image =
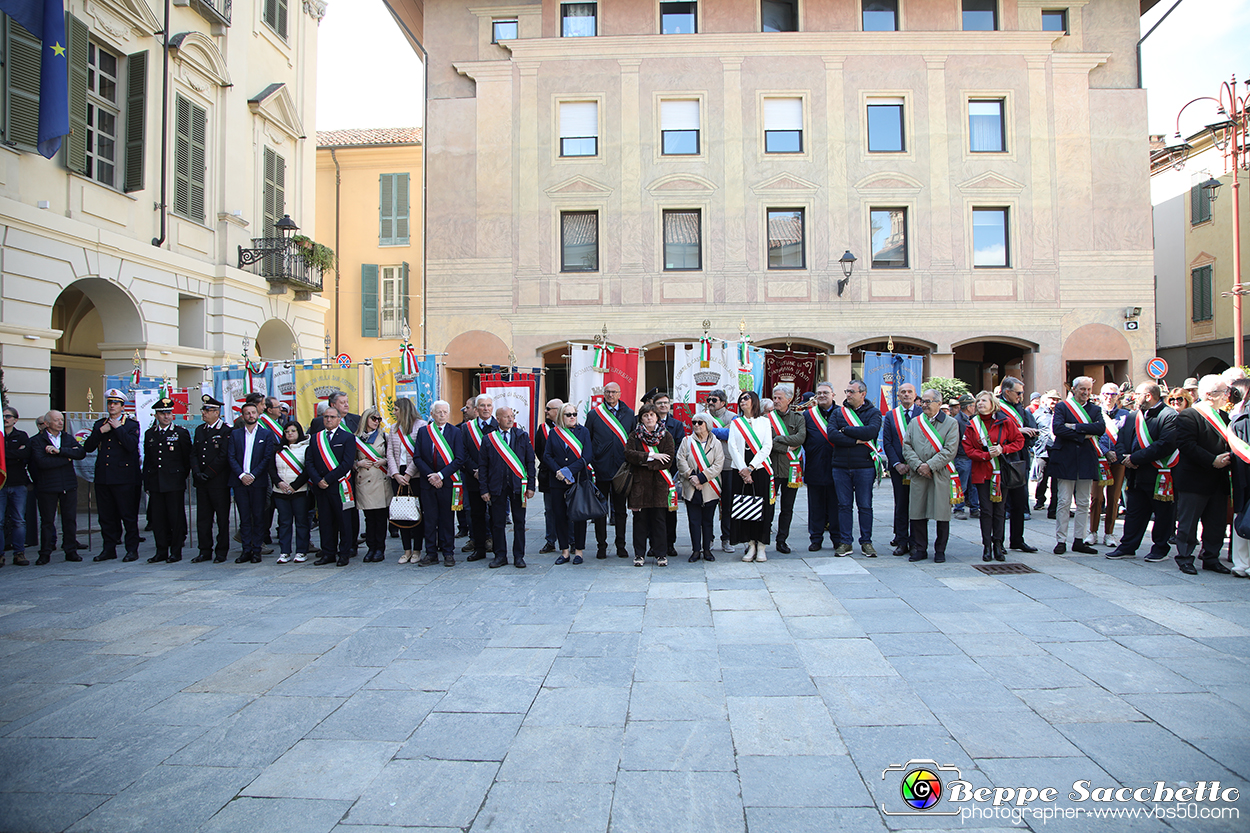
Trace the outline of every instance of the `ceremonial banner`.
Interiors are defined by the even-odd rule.
[[[602,401],[603,387],[610,382],[616,382],[621,387],[621,402],[636,410],[637,404],[640,355],[637,349],[614,346],[610,351],[606,351],[607,373],[598,373],[594,367],[595,350],[593,345],[583,344],[570,344],[569,391],[570,401],[576,403],[580,414],[579,421],[584,423],[590,409]]]
[[[136,414],[136,391],[141,390],[158,391],[164,383],[163,379],[156,377],[140,377],[137,385],[132,374],[127,374],[123,376],[104,376],[104,390],[115,388],[120,390],[127,395],[127,399],[123,406],[124,411],[132,416]],[[146,430],[146,425],[141,424],[142,429]]]
[[[490,396],[496,409],[506,406],[512,408],[516,415],[516,424],[529,434],[532,442],[534,438],[533,433],[536,420],[537,377],[531,373],[517,373],[515,374],[483,374],[480,378],[481,393]]]
[[[875,401],[882,414],[886,414],[897,405],[897,387],[904,383],[911,383],[916,389],[917,396],[922,391],[923,356],[896,354],[877,352],[864,352],[864,362],[863,379],[866,384],[870,401]]]
[[[727,343],[721,340],[712,340],[707,357],[708,367],[702,367],[699,342],[674,344],[674,382],[673,401],[690,404],[702,404],[710,390],[723,389],[730,403],[736,403],[740,389],[739,369],[736,343]]]
[[[814,392],[819,367],[819,363],[823,361],[823,357],[813,354],[805,354],[786,351],[769,351],[764,359],[765,372],[763,382],[763,390],[769,394],[778,383],[788,383],[794,385],[796,399],[800,398],[804,392]]]
[[[766,385],[767,350],[738,342],[731,345],[737,352],[739,385],[739,390],[754,390],[762,399],[771,395],[772,385]],[[744,362],[744,352],[746,361]]]
[[[378,409],[382,418],[383,428],[389,431],[396,421],[396,409],[397,381],[396,376],[401,373],[404,357],[400,357],[387,357],[373,360],[372,364],[373,376],[373,386]]]
[[[301,424],[306,425],[312,422],[316,414],[316,404],[325,400],[338,389],[348,393],[352,407],[357,407],[360,400],[357,382],[358,374],[355,368],[341,368],[336,365],[323,365],[319,363],[311,367],[295,367],[296,417]]]
[[[242,368],[228,366],[215,368],[213,372],[214,380],[214,397],[223,403],[222,418],[229,422],[240,415],[242,406],[248,393],[245,373]]]
[[[272,365],[271,374],[270,395],[274,396],[291,409],[291,413],[295,414],[295,392],[294,369],[288,362]]]

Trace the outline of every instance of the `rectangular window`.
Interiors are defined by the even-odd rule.
[[[863,31],[897,31],[898,0],[863,0],[862,9],[862,25]]]
[[[908,268],[906,208],[875,208],[870,211],[872,246],[872,268]]]
[[[85,172],[87,176],[109,187],[115,187],[118,162],[118,150],[121,139],[119,133],[120,120],[119,95],[120,56],[94,42],[89,42],[87,52],[86,166]]]
[[[661,34],[690,34],[697,33],[697,2],[660,2]]]
[[[660,102],[662,150],[662,155],[697,155],[700,151],[700,108],[698,99],[692,100],[664,100]]]
[[[962,0],[962,27],[964,31],[997,31],[997,0]]]
[[[664,237],[664,269],[668,271],[701,270],[701,212],[697,210],[664,210],[663,215]]]
[[[969,146],[971,152],[1004,152],[1005,147],[1004,102],[1001,98],[992,100],[969,100]]]
[[[205,223],[206,143],[206,111],[181,96],[176,96],[174,119],[174,195],[173,207],[175,212],[198,223]]]
[[[379,313],[379,338],[397,339],[401,336],[403,301],[403,267],[396,265],[391,266],[381,266],[380,271],[378,307]]]
[[[560,129],[560,157],[597,156],[597,102],[590,102],[560,102],[559,107]]]
[[[765,153],[801,153],[803,149],[802,133],[803,127],[803,118],[802,99],[797,97],[791,98],[767,98],[763,100],[765,146]]]
[[[1212,207],[1209,192],[1202,184],[1210,177],[1207,173],[1194,174],[1194,183],[1190,189],[1191,203],[1191,226],[1207,222],[1212,219]]]
[[[561,212],[561,272],[596,272],[599,267],[598,244],[598,213],[594,211],[588,212]]]
[[[380,221],[379,246],[406,246],[410,244],[410,174],[406,173],[380,174]]]
[[[494,20],[492,26],[492,43],[498,43],[502,41],[516,39],[518,36],[518,20],[514,19],[508,19],[504,20]]]
[[[867,108],[868,148],[869,152],[901,152],[905,151],[903,114],[905,101],[901,98],[875,98],[869,100]]]
[[[762,32],[798,32],[798,15],[797,0],[762,0],[761,10]]]
[[[561,9],[562,37],[588,37],[597,35],[597,2],[584,3],[561,3]]]
[[[276,228],[276,224],[285,214],[285,161],[283,157],[266,146],[263,152],[263,228],[265,237],[276,238],[282,236]]]
[[[973,235],[973,267],[1006,267],[1010,266],[1008,240],[1008,210],[1004,208],[974,208],[972,213]]]
[[[1068,12],[1065,8],[1061,10],[1042,10],[1042,30],[1045,31],[1068,33]]]
[[[288,0],[264,0],[262,15],[263,22],[284,40],[288,37]]]
[[[804,209],[771,209],[767,210],[768,236],[768,269],[801,269],[805,267],[804,248]]]
[[[1213,269],[1211,265],[1206,265],[1191,270],[1192,290],[1192,321],[1197,322],[1209,321],[1213,319]]]

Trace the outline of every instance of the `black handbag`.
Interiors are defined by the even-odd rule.
[[[615,493],[619,495],[628,495],[632,487],[633,473],[632,468],[628,462],[623,462],[614,475],[612,479],[612,488]]]
[[[602,494],[591,479],[583,473],[575,483],[568,490],[565,495],[566,504],[569,521],[575,523],[606,517],[609,509],[607,498]]]
[[[1234,518],[1233,524],[1234,530],[1238,536],[1244,539],[1250,539],[1250,500],[1248,503]]]
[[[1003,456],[1001,463],[1002,486],[1004,490],[1009,490],[1027,486],[1028,480],[1028,459],[1010,459]]]

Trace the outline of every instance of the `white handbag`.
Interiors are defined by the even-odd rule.
[[[397,525],[414,525],[421,521],[422,515],[417,497],[411,494],[398,494],[391,499],[389,510],[389,520]],[[406,487],[401,487],[402,491],[407,491]]]

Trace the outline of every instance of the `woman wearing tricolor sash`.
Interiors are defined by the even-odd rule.
[[[587,477],[587,464],[591,462],[591,441],[588,429],[578,423],[578,411],[575,403],[564,403],[559,420],[548,437],[544,452],[543,464],[552,472],[551,486],[555,493],[553,501],[557,539],[561,552],[554,564],[561,565],[570,563],[570,548],[573,548],[572,564],[582,564],[586,541],[587,521],[573,523],[569,520],[566,500],[567,492],[579,478]],[[601,557],[606,558],[606,552]]]
[[[396,491],[407,488],[411,494],[419,494],[419,472],[413,458],[416,448],[416,434],[428,423],[418,417],[414,404],[408,397],[396,397],[396,427],[388,434],[387,449],[388,473],[394,482]],[[412,526],[399,528],[403,552],[398,563],[405,564],[417,561],[423,536],[422,522]]]
[[[362,562],[371,563],[383,561],[386,542],[389,507],[391,497],[390,482],[387,472],[387,434],[382,429],[381,415],[376,407],[371,407],[361,414],[359,427],[356,432],[357,450],[355,465],[357,505],[364,515],[365,528],[364,533],[367,550]]]
[[[274,458],[274,466],[271,472],[273,498],[278,521],[278,535],[280,546],[279,563],[287,563],[293,560],[297,563],[303,563],[311,546],[309,521],[311,498],[307,486],[308,477],[305,462],[308,443],[304,436],[302,427],[296,422],[291,422],[283,430],[283,441]]]
[[[720,478],[725,459],[721,444],[709,431],[707,414],[697,412],[692,418],[693,433],[685,437],[678,452],[678,471],[682,485],[693,549],[688,561],[695,562],[699,560],[714,561],[713,546],[715,542],[714,521],[721,494]]]
[[[922,413],[910,422],[906,430],[903,448],[904,458],[910,469],[909,514],[912,551],[909,561],[922,561],[928,558],[928,520],[935,520],[934,563],[944,563],[953,504],[958,502],[958,477],[953,465],[960,441],[959,421],[955,418],[941,413],[942,398],[940,392],[926,389],[921,396]]]
[[[654,405],[648,403],[639,409],[636,422],[625,448],[625,461],[631,466],[632,480],[628,501],[628,509],[634,513],[634,566],[644,566],[649,544],[657,566],[667,566],[667,540],[666,513],[677,509],[676,482],[669,470],[675,451],[673,439],[659,420],[659,415]]]
[[[962,439],[962,447],[972,463],[970,481],[978,491],[980,512],[980,523],[983,548],[982,560],[988,562],[992,560],[1005,561],[1006,492],[1003,480],[1006,459],[1024,447],[1024,437],[1013,419],[1000,408],[1000,403],[991,391],[981,391],[975,398],[975,412]]]
[[[742,561],[767,561],[766,548],[770,537],[773,506],[770,500],[773,476],[771,461],[772,435],[770,422],[761,412],[761,403],[755,391],[745,391],[738,397],[739,415],[730,425],[728,446],[731,471],[728,499],[732,505],[733,496],[745,495],[763,498],[762,516],[757,519],[734,518],[731,504],[730,544],[746,543]]]

